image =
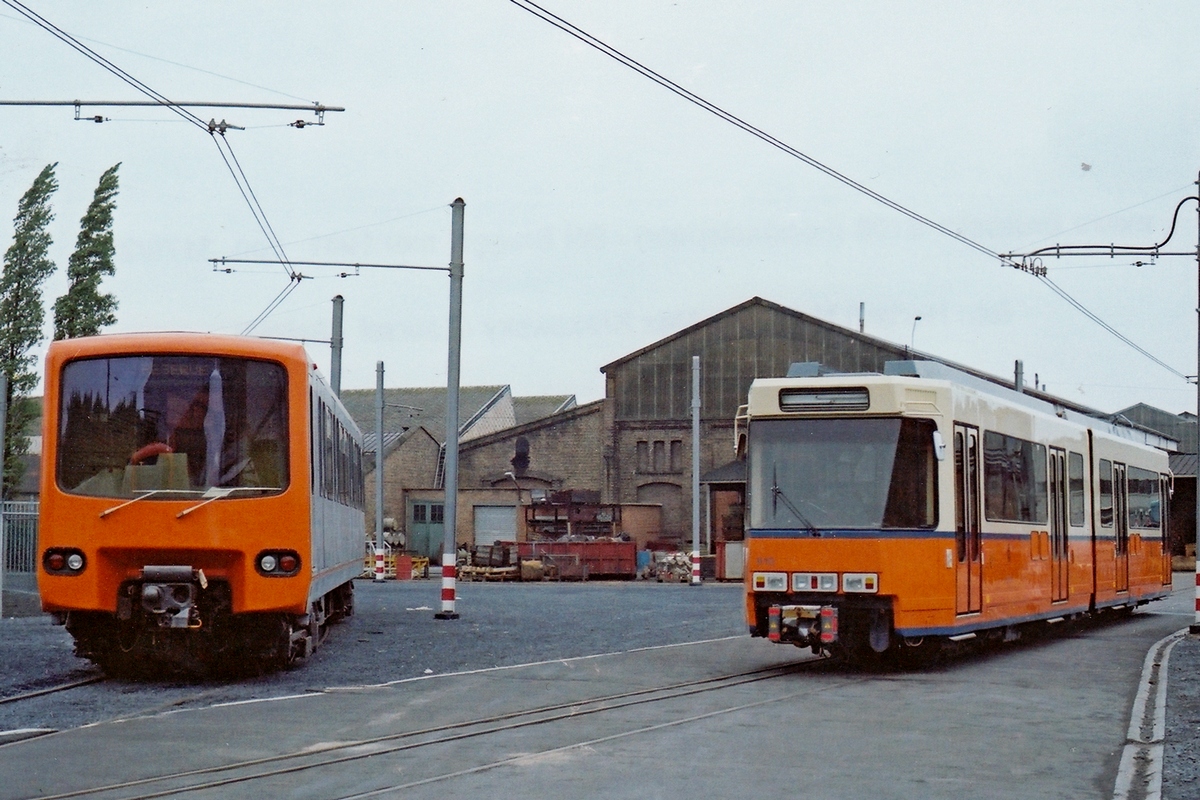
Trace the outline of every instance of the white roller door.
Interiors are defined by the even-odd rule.
[[[516,506],[474,506],[474,539],[476,545],[490,545],[498,541],[516,541]]]

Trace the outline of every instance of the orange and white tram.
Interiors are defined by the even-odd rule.
[[[853,656],[934,647],[945,641],[978,637],[1013,638],[1024,623],[1057,621],[1107,608],[1130,609],[1170,593],[1171,571],[1166,529],[1171,479],[1164,441],[1147,432],[1111,424],[933,362],[891,362],[887,373],[754,380],[746,405],[747,439],[746,613],[751,634],[828,653]]]
[[[281,666],[306,655],[320,642],[327,624],[353,612],[352,578],[361,573],[364,532],[361,433],[299,345],[253,338],[185,333],[89,336],[52,343],[46,358],[38,577],[43,607],[71,631],[78,653],[117,673],[154,660],[203,667]]]

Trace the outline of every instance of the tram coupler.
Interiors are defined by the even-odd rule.
[[[141,584],[128,584],[127,596],[118,600],[118,618],[129,618],[132,602],[137,601],[146,615],[160,628],[182,629],[199,628],[202,624],[197,605],[201,591],[208,588],[208,582],[203,570],[181,565],[148,565],[142,568]]]
[[[773,605],[768,608],[768,640],[775,642],[789,642],[799,646],[811,646],[816,652],[838,641],[838,607],[827,605]]]

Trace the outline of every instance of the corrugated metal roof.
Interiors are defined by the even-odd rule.
[[[1200,456],[1194,453],[1178,453],[1169,455],[1169,463],[1171,471],[1174,475],[1184,477],[1195,477],[1200,463]]]
[[[411,427],[422,426],[440,442],[445,442],[447,389],[443,387],[421,387],[417,388],[384,388],[385,403],[383,425],[385,431],[400,431]],[[464,386],[459,389],[459,421],[460,427],[481,412],[507,386]],[[375,389],[342,390],[341,399],[354,420],[364,432],[374,430]]]

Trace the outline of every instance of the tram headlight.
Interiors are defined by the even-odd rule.
[[[277,564],[276,558],[270,554],[266,554],[260,559],[259,563],[260,569],[264,572],[274,572],[276,568]]]
[[[842,576],[842,590],[846,593],[878,593],[878,573],[844,573]]]
[[[752,578],[752,584],[754,591],[775,592],[786,592],[788,578],[787,573],[765,572],[754,572]]]
[[[78,575],[83,572],[88,562],[83,552],[76,548],[52,547],[43,552],[42,564],[44,571],[52,575],[73,576]]]

